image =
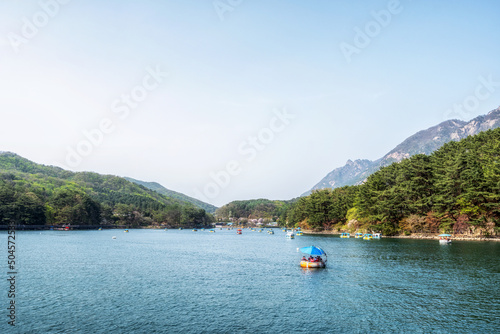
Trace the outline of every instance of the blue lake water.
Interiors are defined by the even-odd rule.
[[[500,242],[454,241],[452,245],[439,245],[437,240],[385,239],[379,240],[341,239],[337,236],[300,236],[288,241],[283,232],[276,229],[274,235],[244,230],[243,235],[237,235],[235,230],[200,231],[182,230],[132,230],[128,233],[118,230],[88,231],[17,231],[16,238],[18,272],[16,283],[16,324],[14,328],[7,324],[8,282],[4,279],[0,282],[1,333],[431,333],[498,333],[500,329]],[[301,255],[296,248],[311,245],[321,246],[328,254],[327,269],[306,270],[298,266]],[[7,235],[4,231],[0,236],[0,246],[3,251],[0,269],[3,278],[7,272]]]

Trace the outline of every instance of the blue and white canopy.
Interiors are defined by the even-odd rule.
[[[301,248],[300,247],[300,251],[303,253],[311,255],[326,255],[326,251],[325,253],[321,248],[314,246],[310,246]]]

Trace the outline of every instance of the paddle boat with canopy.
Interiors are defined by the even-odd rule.
[[[358,233],[360,232],[356,233],[355,234],[355,238],[363,238],[363,233]]]
[[[325,251],[318,247],[314,246],[310,246],[306,247],[299,248],[302,253],[310,255],[308,260],[304,255],[299,265],[303,268],[325,268],[327,261],[327,255]]]
[[[340,238],[350,238],[350,234],[346,232],[342,232],[344,233],[341,233]]]
[[[451,239],[451,235],[449,234],[440,234],[439,237],[439,243],[442,244],[451,244],[452,240]]]

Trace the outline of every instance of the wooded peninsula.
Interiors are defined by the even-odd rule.
[[[468,137],[458,142],[453,141],[445,144],[438,150],[429,155],[420,154],[383,168],[371,175],[360,185],[314,191],[311,195],[290,201],[273,201],[263,200],[231,202],[216,211],[217,217],[230,218],[243,222],[247,219],[261,217],[274,219],[287,226],[316,231],[365,231],[380,232],[386,235],[409,235],[419,233],[448,233],[489,237],[498,236],[500,229],[500,128]]]

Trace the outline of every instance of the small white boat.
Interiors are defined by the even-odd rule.
[[[294,239],[295,236],[293,232],[287,232],[286,237],[288,239]]]
[[[381,239],[382,235],[381,233],[374,233],[373,235],[373,239]]]
[[[440,234],[439,237],[439,243],[444,245],[451,244],[452,240],[451,239],[451,235],[449,234]]]

